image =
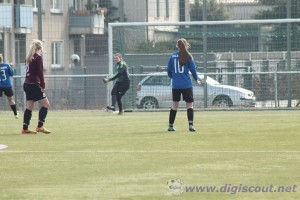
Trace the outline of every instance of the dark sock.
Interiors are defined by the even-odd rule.
[[[116,100],[116,95],[112,95],[112,107],[115,107],[116,102],[117,98]]]
[[[38,127],[42,127],[48,112],[48,108],[44,107],[41,107],[39,111],[39,116]]]
[[[193,108],[189,108],[188,110],[187,108],[187,116],[189,124],[189,125],[193,125],[194,113]]]
[[[169,125],[172,126],[173,126],[176,116],[177,110],[170,109],[172,110],[170,110],[169,119]]]
[[[118,102],[119,113],[120,112],[124,111],[123,110],[122,106],[122,102]]]
[[[27,109],[26,109],[24,113],[23,125],[23,129],[26,130],[28,130],[28,126],[29,126],[32,115],[32,111]]]
[[[15,103],[14,105],[10,105],[11,108],[14,113],[14,115],[17,115],[17,109]]]
[[[117,102],[119,110],[119,112],[122,112],[123,108],[122,105],[121,96],[118,96],[117,94]]]

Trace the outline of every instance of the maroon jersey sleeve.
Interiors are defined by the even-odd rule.
[[[36,59],[36,66],[37,74],[40,84],[41,88],[44,89],[45,89],[44,75],[43,68],[43,60],[41,56],[39,55]]]

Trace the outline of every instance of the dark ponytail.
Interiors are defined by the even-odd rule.
[[[183,66],[189,63],[189,62],[192,58],[192,56],[188,50],[189,46],[190,46],[188,42],[183,38],[182,38],[178,40],[177,43],[176,47],[179,49],[179,53],[178,58],[180,66]]]

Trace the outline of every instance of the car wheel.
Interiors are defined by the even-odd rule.
[[[158,103],[156,99],[151,97],[146,97],[148,98],[143,99],[141,106],[144,110],[145,109],[149,110],[158,108]]]
[[[228,107],[233,105],[232,100],[231,101],[230,97],[223,95],[219,96],[217,96],[214,100],[213,102],[213,106],[224,107]]]

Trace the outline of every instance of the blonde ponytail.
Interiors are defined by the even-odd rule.
[[[33,55],[38,51],[42,49],[42,41],[38,40],[34,40],[31,44],[30,49],[26,57],[25,61],[26,65],[30,63],[32,60]]]

